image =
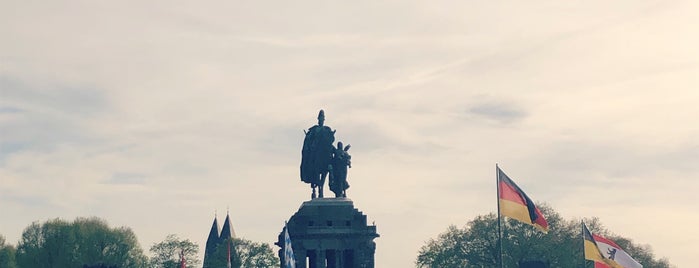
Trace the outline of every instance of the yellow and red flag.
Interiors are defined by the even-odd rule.
[[[498,167],[497,168],[499,211],[500,214],[519,221],[526,224],[532,225],[540,230],[544,232],[548,232],[548,223],[540,211],[529,197]]]

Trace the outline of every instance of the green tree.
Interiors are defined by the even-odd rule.
[[[200,263],[198,256],[199,246],[188,239],[184,240],[180,239],[176,234],[169,234],[164,241],[155,244],[150,248],[150,252],[154,255],[151,258],[151,266],[157,268],[179,268],[180,260],[180,254],[184,254],[186,261],[188,267],[197,267]]]
[[[544,260],[552,267],[579,267],[585,263],[583,253],[580,220],[563,220],[560,215],[547,205],[537,205],[549,222],[549,233],[543,233],[528,225],[512,220],[502,220],[503,242],[503,261],[505,267],[517,267],[520,261]],[[449,226],[445,232],[441,234],[435,239],[430,239],[419,251],[416,262],[416,266],[422,268],[438,267],[442,268],[459,267],[497,267],[499,250],[497,230],[497,216],[493,213],[486,215],[481,215],[468,222],[464,228]],[[646,268],[669,268],[670,264],[666,259],[656,260],[649,246],[638,246],[628,239],[612,234],[602,226],[598,219],[593,218],[584,220],[591,231],[609,238],[615,241]],[[590,263],[585,267],[591,267]]]
[[[255,242],[249,240],[237,238],[233,238],[224,242],[218,246],[211,260],[211,267],[227,267],[228,242],[230,242],[231,256],[231,267],[236,268],[260,268],[279,267],[279,260],[272,249],[268,244]]]
[[[222,241],[217,245],[215,250],[212,255],[211,255],[207,264],[207,267],[227,267],[228,257],[229,251],[230,249],[230,260],[232,268],[238,268],[242,267],[242,262],[240,257],[237,252],[236,242],[240,239],[232,238],[227,240]]]
[[[1,235],[0,236],[0,268],[16,268],[15,256],[16,252],[14,246],[6,244],[5,237]]]
[[[256,268],[279,267],[279,260],[269,244],[255,242],[243,239],[236,239],[235,247],[242,264],[241,265],[242,268]]]
[[[106,222],[98,218],[78,218],[71,223],[60,219],[50,220],[44,223],[34,222],[24,230],[17,248],[16,259],[19,267],[76,267],[105,265],[127,268],[139,268],[147,266],[147,259],[143,253],[132,230],[126,227],[110,228]]]

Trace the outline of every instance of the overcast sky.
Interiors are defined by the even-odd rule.
[[[145,251],[171,232],[204,245],[216,210],[221,221],[228,207],[237,236],[272,244],[287,219],[310,197],[310,188],[298,179],[303,130],[315,124],[319,108],[326,109],[326,124],[337,130],[336,139],[352,145],[348,195],[378,228],[376,267],[413,267],[419,247],[452,224],[461,226],[478,215],[496,212],[495,171],[496,163],[536,201],[548,203],[565,218],[596,217],[613,232],[651,246],[658,257],[666,257],[679,267],[694,267],[699,236],[699,197],[699,21],[697,1],[408,1],[0,1],[0,233],[15,244],[28,224],[58,217],[69,220],[79,216],[99,216],[114,226],[132,227]]]

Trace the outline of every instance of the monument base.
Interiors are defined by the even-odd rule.
[[[375,225],[367,225],[367,217],[362,212],[355,208],[352,201],[348,198],[317,198],[303,203],[299,209],[288,221],[287,225],[297,268],[374,268],[374,257],[376,245],[373,239],[379,237]],[[280,247],[279,255],[283,268],[284,258],[284,230],[282,230],[275,244]]]

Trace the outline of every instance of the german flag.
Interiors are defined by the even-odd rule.
[[[542,214],[531,199],[498,167],[496,167],[497,171],[499,205],[499,213],[503,215],[519,221],[523,223],[532,225],[544,232],[548,232],[548,223]]]
[[[605,258],[600,251],[598,246],[593,236],[587,228],[584,223],[582,225],[584,241],[584,251],[585,259],[588,260],[594,261],[594,267],[597,268],[625,268],[612,260]]]

